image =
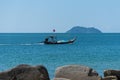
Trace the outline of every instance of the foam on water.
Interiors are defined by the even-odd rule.
[[[0,44],[0,46],[6,46],[10,45],[8,46],[12,45],[10,46],[15,45],[21,45],[26,46],[24,45],[28,46],[31,45],[29,46],[34,45],[44,45],[44,43],[24,43],[20,44]]]

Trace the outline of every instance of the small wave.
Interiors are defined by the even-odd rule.
[[[25,44],[19,44],[22,45],[28,45],[26,46],[33,45],[44,45],[44,43],[34,43],[32,44],[29,43]]]
[[[21,44],[0,44],[0,46],[4,46],[15,45],[27,46],[36,45],[44,45],[44,43],[23,43]]]
[[[35,43],[32,45],[44,45],[44,43]]]
[[[33,45],[31,44],[0,44],[0,46],[4,46],[13,45]]]
[[[9,45],[14,45],[12,44],[0,44],[0,46]]]
[[[32,44],[26,43],[24,44],[16,44],[19,45],[34,45]]]

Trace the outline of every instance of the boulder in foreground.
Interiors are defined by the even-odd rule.
[[[103,80],[117,80],[119,79],[115,76],[107,76],[102,79]]]
[[[117,80],[120,80],[120,70],[105,70],[104,73],[104,77],[111,76],[115,76],[119,79]]]
[[[10,70],[5,72],[1,72],[0,75],[0,80],[50,80],[49,77],[47,70],[44,66],[41,65],[33,67],[33,66],[22,64],[24,65],[20,65]]]
[[[67,65],[69,66],[65,66],[57,68],[56,72],[55,73],[55,79],[53,80],[56,80],[56,78],[63,78],[73,80],[100,80],[101,77],[97,75],[99,74],[94,70],[91,68],[85,66],[77,65]]]

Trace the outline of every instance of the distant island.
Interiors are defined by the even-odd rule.
[[[93,27],[88,28],[79,26],[76,26],[72,28],[65,33],[103,33],[101,31]]]

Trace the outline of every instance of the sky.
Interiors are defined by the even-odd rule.
[[[120,33],[120,0],[0,0],[0,33],[43,33],[52,32],[53,28],[54,30],[55,28],[56,32],[61,33],[65,32],[75,26],[92,27],[94,27],[100,30],[105,33]]]

